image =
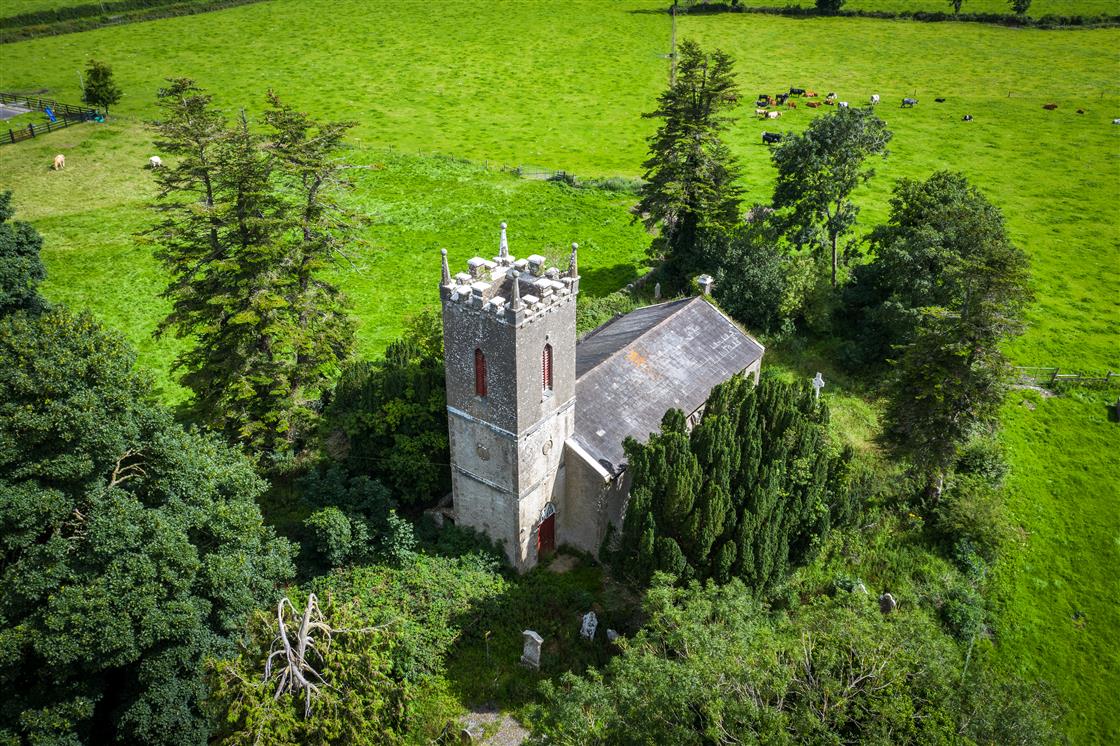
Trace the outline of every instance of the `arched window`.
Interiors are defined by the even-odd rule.
[[[546,344],[543,349],[542,354],[542,387],[545,392],[549,392],[553,390],[553,359],[552,348],[550,344]]]
[[[487,375],[485,354],[477,347],[474,354],[475,376],[475,382],[476,394],[483,397],[487,395],[487,384],[486,375]]]

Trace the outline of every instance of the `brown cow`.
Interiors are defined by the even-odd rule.
[[[53,170],[57,171],[61,170],[65,168],[65,155],[59,154],[54,157],[52,166]]]
[[[788,110],[789,109],[795,109],[797,108],[797,104],[793,101],[788,101],[786,105]]]
[[[1055,103],[1047,103],[1049,104],[1044,104],[1042,108],[1046,110],[1055,110],[1059,106]]]
[[[811,108],[819,108],[821,105],[821,103],[816,101],[811,101],[806,103],[806,107],[807,106]]]
[[[811,98],[816,97],[819,95],[816,91],[810,90],[806,90],[803,96]]]

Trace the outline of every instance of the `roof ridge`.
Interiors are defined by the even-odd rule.
[[[676,310],[666,316],[656,323],[644,330],[627,343],[612,352],[586,371],[582,377],[586,377],[648,334],[676,315],[680,310]],[[616,320],[640,311],[676,303],[682,309],[690,305],[690,301],[696,300],[700,296],[695,296],[688,298],[676,299],[662,303],[645,306],[618,317],[599,327],[595,331],[601,330]],[[588,337],[593,335],[589,333]]]
[[[682,299],[678,298],[663,302],[639,307],[634,309],[627,313],[619,314],[587,333],[577,340],[577,345],[594,336],[619,320],[634,313],[675,303],[681,303],[684,301],[691,300],[691,298],[686,298]]]

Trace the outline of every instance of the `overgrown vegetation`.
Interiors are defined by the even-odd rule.
[[[684,581],[713,579],[722,584],[737,577],[761,593],[783,579],[789,568],[807,560],[833,526],[851,520],[858,510],[849,485],[852,453],[831,443],[827,429],[828,411],[807,386],[794,386],[765,375],[756,388],[752,380],[738,377],[716,387],[708,398],[701,421],[689,432],[684,414],[673,409],[663,418],[661,430],[645,443],[629,440],[626,445],[632,487],[617,560],[620,570],[645,585],[656,572],[666,572]]]

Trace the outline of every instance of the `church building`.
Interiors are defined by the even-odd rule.
[[[741,372],[757,377],[765,348],[702,296],[652,305],[618,317],[576,340],[576,300],[579,290],[577,246],[573,244],[567,269],[547,268],[540,254],[517,260],[510,255],[504,222],[496,258],[470,258],[467,271],[452,275],[444,249],[440,289],[444,336],[454,519],[458,525],[471,526],[503,544],[513,566],[526,571],[562,543],[597,555],[610,527],[620,530],[629,488],[623,443],[627,436],[646,441],[670,408],[682,409],[695,424],[712,387]]]

